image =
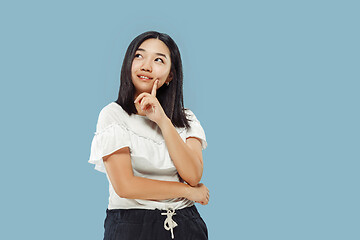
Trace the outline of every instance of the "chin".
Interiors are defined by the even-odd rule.
[[[136,92],[144,93],[143,92],[151,93],[151,90],[153,89],[149,88],[139,88],[135,87]]]

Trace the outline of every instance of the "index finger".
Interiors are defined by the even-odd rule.
[[[151,95],[155,96],[156,97],[157,86],[159,81],[160,80],[155,80],[155,81],[153,85],[152,92],[151,90]]]

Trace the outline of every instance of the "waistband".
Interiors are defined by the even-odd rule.
[[[161,213],[168,214],[169,210],[174,212],[174,215],[180,215],[189,218],[199,218],[200,215],[195,205],[179,209],[175,209],[168,208],[167,210],[153,209],[106,209],[106,214],[114,220],[120,222],[137,223],[146,222],[152,220],[164,220],[164,215]]]
[[[193,206],[175,210],[176,209],[169,208],[166,210],[154,209],[106,209],[107,217],[108,217],[119,223],[123,222],[130,223],[141,223],[160,220],[160,221],[164,221],[163,226],[166,230],[171,232],[172,239],[174,239],[173,229],[179,225],[171,218],[175,215],[180,217],[191,218],[189,219],[195,218],[199,218],[200,216],[194,204]],[[163,217],[166,216],[166,218]]]

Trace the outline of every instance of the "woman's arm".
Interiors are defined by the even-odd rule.
[[[178,172],[182,179],[192,186],[196,186],[200,181],[202,176],[203,170],[202,150],[201,146],[201,142],[197,138],[191,137],[187,139],[185,143],[182,139],[169,118],[163,118],[165,119],[157,124],[161,130],[164,138],[171,158]]]
[[[164,138],[171,158],[178,172],[182,179],[192,186],[196,186],[201,180],[203,170],[202,151],[200,140],[193,138],[188,139],[184,142],[176,130],[171,121],[167,116],[164,111],[156,96],[158,81],[157,79],[154,83],[151,94],[144,92],[138,95],[134,102],[136,106],[140,104],[141,111],[145,111],[147,117],[151,120],[157,123],[161,130]]]
[[[209,196],[209,192],[205,185],[200,184],[195,187],[192,187],[180,182],[175,182],[155,180],[134,176],[133,173],[130,154],[128,147],[124,147],[111,154],[104,157],[103,158],[104,163],[107,173],[117,195],[124,198],[135,199],[143,199],[154,200],[152,199],[160,200],[174,198],[183,197],[205,205],[208,203]]]

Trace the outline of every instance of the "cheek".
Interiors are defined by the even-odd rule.
[[[161,72],[160,70],[158,76],[161,78],[166,79],[168,76],[170,72],[170,70],[167,70],[161,69]]]
[[[141,64],[140,61],[138,61],[134,60],[132,63],[131,67],[131,71],[132,73],[136,71],[140,68]]]
[[[133,74],[136,68],[136,63],[132,63],[131,70],[132,75]]]

